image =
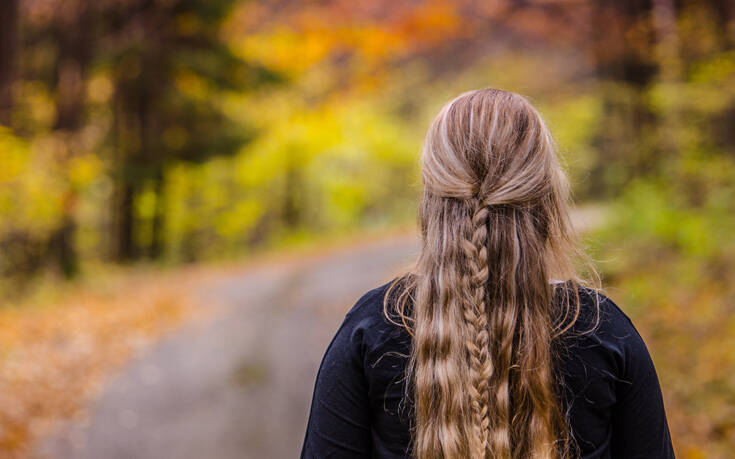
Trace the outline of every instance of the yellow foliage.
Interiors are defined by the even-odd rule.
[[[27,143],[12,134],[10,129],[0,125],[0,158],[2,165],[0,168],[0,184],[4,184],[15,178],[25,169],[28,162],[29,150]]]
[[[103,165],[102,160],[96,155],[89,154],[72,157],[69,161],[67,168],[67,174],[73,187],[81,188],[87,186],[99,178],[102,173]]]
[[[114,90],[113,84],[108,75],[96,75],[89,80],[87,87],[87,93],[90,100],[96,103],[103,103],[108,102],[113,94]]]
[[[182,93],[195,100],[205,100],[211,92],[209,89],[205,80],[194,73],[190,71],[180,70],[175,77],[175,82],[176,86]]]

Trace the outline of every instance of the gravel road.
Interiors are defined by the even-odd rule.
[[[316,373],[323,352],[346,312],[364,292],[386,282],[410,264],[417,254],[418,242],[413,237],[403,236],[346,249],[320,257],[245,270],[210,283],[197,292],[203,305],[218,304],[216,316],[183,328],[133,360],[118,374],[109,379],[97,401],[90,406],[88,419],[69,423],[36,449],[40,457],[79,459],[162,459],[297,458],[300,452]]]

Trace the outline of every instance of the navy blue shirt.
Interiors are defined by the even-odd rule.
[[[657,374],[646,346],[630,319],[613,301],[601,294],[597,316],[592,290],[580,287],[580,316],[570,333],[556,343],[556,369],[563,376],[562,405],[569,413],[571,431],[582,458],[674,458],[673,450]],[[384,316],[382,304],[389,282],[365,293],[347,314],[327,349],[318,371],[301,458],[410,458],[412,403],[406,392],[405,372],[412,339],[405,329],[389,322]],[[591,334],[577,333],[589,328],[598,317],[600,322]]]

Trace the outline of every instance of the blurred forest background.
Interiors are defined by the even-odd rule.
[[[28,313],[64,307],[52,291],[86,288],[119,271],[148,278],[178,265],[236,259],[298,243],[318,241],[356,232],[413,225],[420,184],[417,163],[423,133],[440,105],[464,90],[492,86],[526,94],[547,119],[569,169],[577,202],[606,208],[606,224],[585,236],[613,298],[632,316],[646,338],[662,381],[676,452],[683,457],[727,457],[735,448],[735,4],[729,0],[528,0],[524,1],[410,0],[241,1],[237,0],[5,0],[0,3],[0,298],[0,369],[0,421],[0,449],[21,449],[32,435],[24,418],[45,403],[18,408],[7,391],[33,381],[33,371],[21,379],[9,362],[14,350],[44,335],[40,328],[16,331]],[[152,302],[168,312],[170,304],[160,298]]]

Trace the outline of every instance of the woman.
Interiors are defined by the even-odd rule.
[[[420,210],[422,250],[412,271],[366,293],[348,313],[327,350],[318,373],[301,458],[568,458],[674,458],[659,382],[647,348],[629,318],[614,303],[578,275],[572,266],[584,256],[578,249],[569,217],[570,203],[567,181],[558,163],[552,139],[538,112],[520,95],[490,88],[466,92],[444,106],[428,130],[421,159],[424,190]]]

